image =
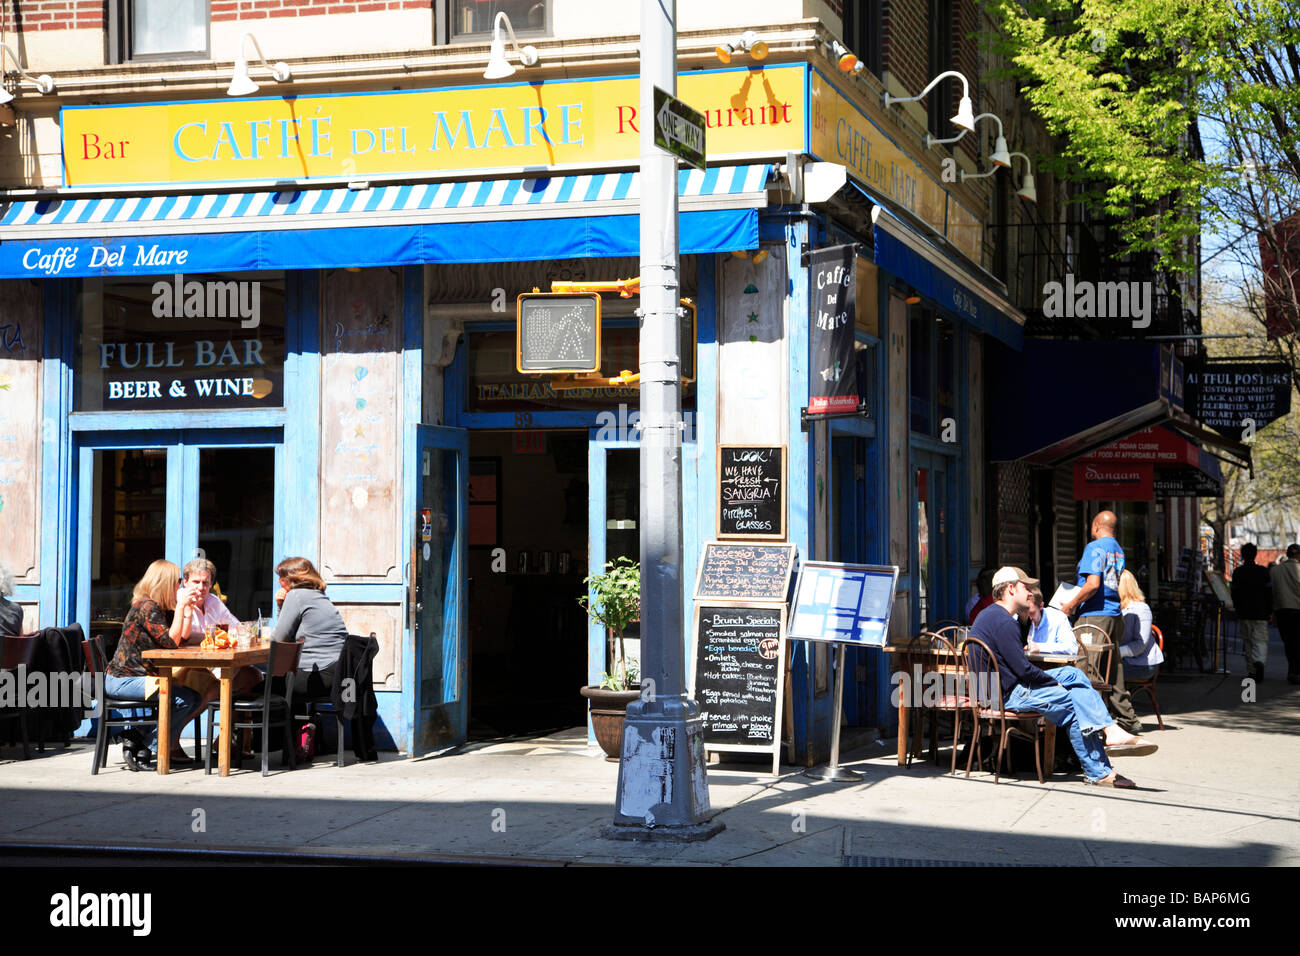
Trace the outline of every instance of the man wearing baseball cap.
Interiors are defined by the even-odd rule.
[[[1133,789],[1135,783],[1113,771],[1107,754],[1138,756],[1154,753],[1158,747],[1120,729],[1112,720],[1099,694],[1092,687],[1089,678],[1075,666],[1058,667],[1044,673],[1027,659],[1021,644],[1017,615],[1028,611],[1031,589],[1039,584],[1018,568],[1009,566],[1000,568],[993,577],[993,604],[975,621],[969,636],[986,644],[998,663],[1001,697],[1005,710],[1040,712],[1055,725],[1065,728],[1089,784]]]

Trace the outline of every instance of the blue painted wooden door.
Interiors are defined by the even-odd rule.
[[[466,429],[416,425],[416,500],[411,568],[414,651],[415,722],[411,750],[413,756],[465,741],[468,721],[467,588],[466,575],[468,504],[468,438]]]
[[[640,509],[639,494],[639,445],[637,441],[608,439],[602,436],[603,429],[592,429],[589,451],[588,575],[604,573],[606,563],[624,555],[639,562]],[[601,625],[589,620],[588,643],[588,684],[599,684],[602,674],[614,666],[607,653],[607,635]],[[595,740],[588,717],[589,742]],[[625,634],[639,633],[634,624]]]

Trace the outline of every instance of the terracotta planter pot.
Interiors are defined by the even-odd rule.
[[[581,688],[581,694],[589,700],[593,730],[597,741],[609,762],[619,762],[626,706],[640,696],[640,690],[617,691],[604,689],[594,685],[588,685]]]

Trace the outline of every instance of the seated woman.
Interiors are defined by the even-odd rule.
[[[131,607],[125,617],[121,636],[114,656],[107,666],[104,687],[107,694],[115,697],[145,701],[157,697],[158,685],[155,669],[141,656],[144,651],[161,648],[176,649],[189,633],[197,591],[179,588],[180,573],[170,561],[158,560],[152,563],[134,588]],[[170,759],[173,764],[186,764],[194,762],[180,748],[179,740],[182,730],[206,702],[201,694],[174,681],[172,689]],[[133,770],[146,769],[147,756],[137,753],[141,747],[156,750],[158,744],[156,727],[146,746],[142,736],[123,745],[126,764]],[[167,611],[173,612],[170,626],[167,620]]]
[[[276,569],[280,587],[275,598],[280,609],[274,635],[275,641],[293,641],[305,639],[294,681],[294,697],[327,697],[331,693],[335,668],[347,637],[347,631],[340,614],[324,593],[326,584],[310,561],[299,556],[283,560]]]
[[[1134,575],[1126,569],[1121,573],[1118,590],[1125,629],[1124,638],[1119,648],[1125,678],[1140,679],[1149,677],[1155,672],[1156,666],[1163,662],[1164,656],[1152,629],[1152,613]]]
[[[7,565],[0,561],[0,635],[23,635],[23,612],[21,606],[6,600],[13,593],[14,583],[14,574]]]

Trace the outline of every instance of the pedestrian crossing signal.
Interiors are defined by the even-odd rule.
[[[600,370],[601,338],[601,301],[599,293],[548,293],[535,292],[520,294],[517,298],[517,370],[522,373],[594,373]]]

